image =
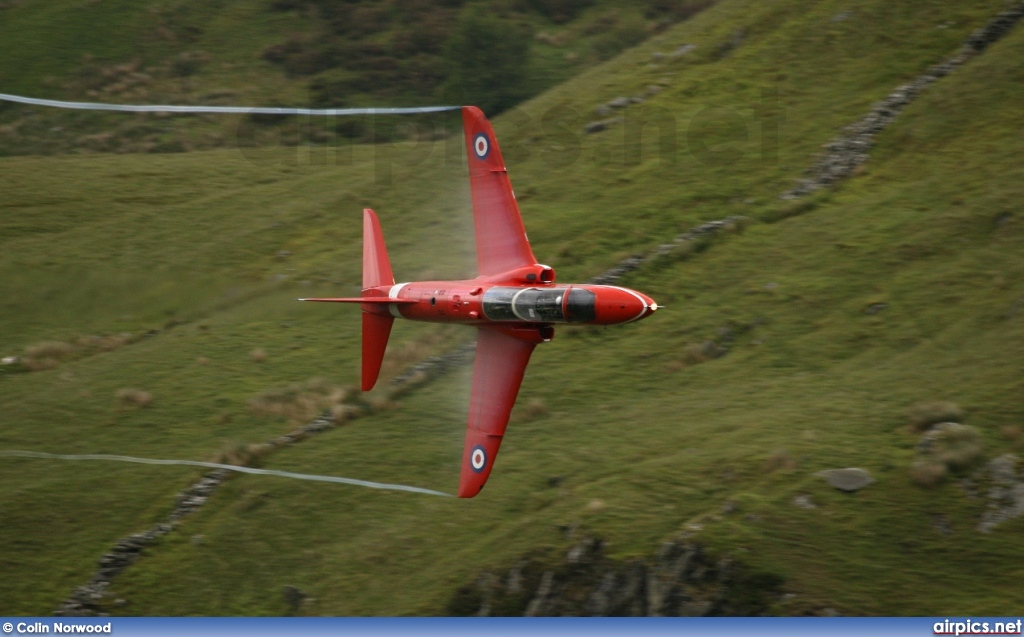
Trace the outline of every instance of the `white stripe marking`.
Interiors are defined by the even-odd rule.
[[[398,299],[401,289],[408,284],[407,282],[394,285],[390,288],[388,295],[390,299]],[[395,318],[404,318],[401,314],[399,310],[398,304],[388,304],[389,313]]]
[[[399,299],[399,294],[402,288],[409,284],[408,282],[404,282],[392,286],[389,291],[388,296],[392,299]]]

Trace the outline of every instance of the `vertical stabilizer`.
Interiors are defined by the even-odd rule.
[[[390,314],[386,305],[371,303],[362,303],[362,357],[361,386],[363,391],[370,391],[377,382],[394,319]],[[366,208],[364,212],[363,263],[363,296],[386,296],[388,291],[378,289],[395,284],[379,221],[373,210]]]
[[[363,289],[387,285],[389,286],[395,283],[378,218],[372,209],[366,208],[364,212],[363,263]]]

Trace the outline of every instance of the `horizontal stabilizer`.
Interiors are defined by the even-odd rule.
[[[300,298],[299,301],[320,302],[357,303],[386,304],[390,303],[403,304],[415,303],[418,301],[411,299],[398,299],[387,297],[351,297],[349,298]]]

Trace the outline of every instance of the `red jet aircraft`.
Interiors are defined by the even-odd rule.
[[[652,314],[659,306],[648,296],[626,288],[603,285],[556,284],[553,268],[537,263],[529,243],[507,172],[491,125],[478,107],[466,106],[462,111],[473,205],[479,277],[469,280],[395,283],[378,219],[372,210],[364,209],[363,296],[356,298],[310,298],[303,301],[360,303],[362,308],[362,391],[368,391],[376,384],[394,318],[469,325],[479,329],[458,497],[471,498],[478,494],[489,477],[534,346],[552,340],[555,323],[605,325],[635,322]]]

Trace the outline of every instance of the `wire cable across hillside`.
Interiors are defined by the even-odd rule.
[[[67,109],[130,112],[204,113],[286,115],[328,116],[420,114],[458,110],[461,106],[385,107],[312,109],[308,108],[272,107],[212,106],[168,105],[134,105],[63,101],[36,98],[0,93],[0,101]]]
[[[185,460],[140,458],[127,456],[102,454],[87,454],[77,455],[15,450],[0,450],[0,457],[14,457],[42,459],[115,461],[154,465],[174,465],[193,466],[226,470],[244,473],[275,476],[303,480],[339,483],[376,489],[403,491],[448,497],[452,494],[411,486],[376,482],[340,477],[298,473],[209,462]]]

